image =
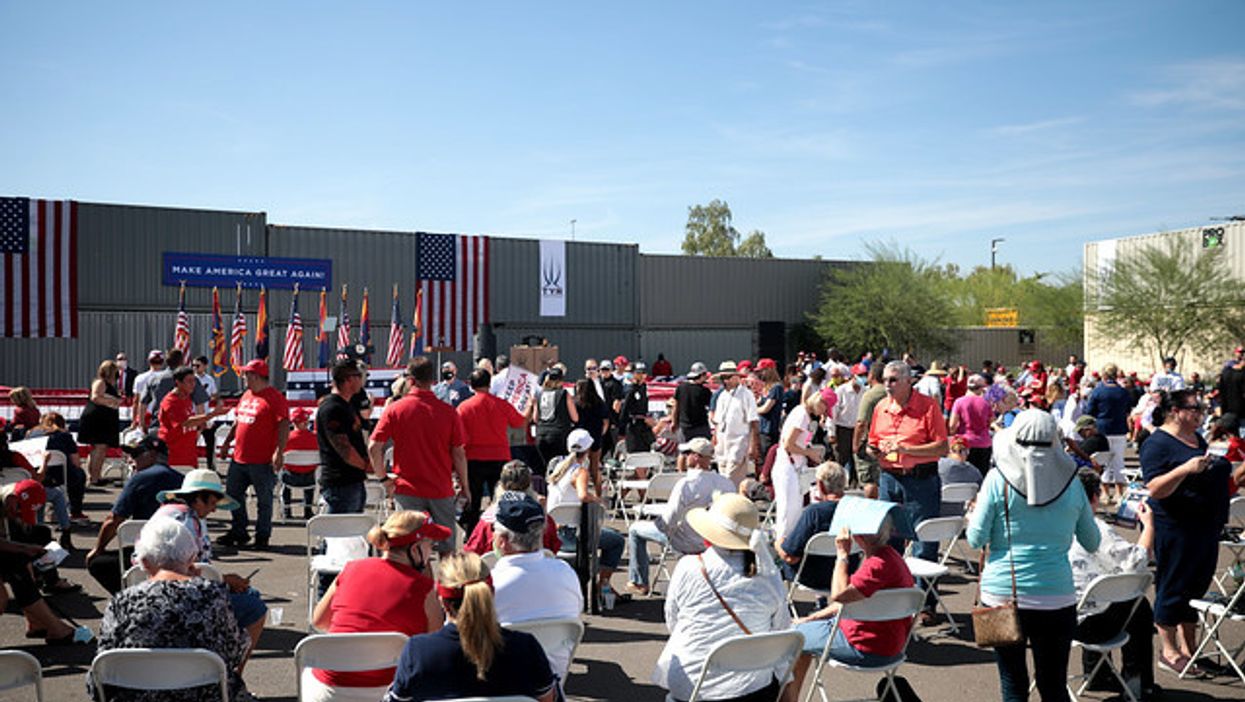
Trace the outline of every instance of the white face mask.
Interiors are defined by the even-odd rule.
[[[125,360],[120,360],[115,362],[120,370],[126,370],[128,366],[128,362]]]

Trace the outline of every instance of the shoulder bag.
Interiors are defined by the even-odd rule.
[[[721,605],[731,617],[735,623],[746,635],[750,635],[751,632],[721,595],[712,582],[703,561],[703,555],[699,554],[697,555],[702,575],[713,593]]]
[[[1011,579],[1011,599],[1000,606],[986,607],[981,605],[981,579],[984,575],[986,549],[983,549],[980,560],[978,590],[975,605],[971,612],[975,643],[981,647],[1014,646],[1023,642],[1017,603],[1017,590],[1011,540],[1008,485],[1005,480],[1003,497],[1008,548],[1008,556]]]

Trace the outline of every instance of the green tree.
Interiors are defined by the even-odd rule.
[[[945,271],[905,250],[889,245],[867,245],[872,260],[868,263],[831,269],[821,290],[818,308],[810,317],[813,327],[828,342],[851,354],[887,348],[894,354],[919,349],[929,353],[946,353],[953,349],[950,327],[955,311]]]
[[[682,248],[683,253],[691,255],[722,256],[726,257],[735,256],[762,258],[772,257],[772,253],[766,244],[764,232],[755,230],[742,240],[739,231],[732,225],[732,214],[727,202],[715,199],[707,205],[695,205],[688,208],[688,216]]]
[[[1095,276],[1097,291],[1096,310],[1090,310],[1097,318],[1104,333],[1148,351],[1158,359],[1177,355],[1187,349],[1198,352],[1229,343],[1237,331],[1245,327],[1245,284],[1231,273],[1226,255],[1219,249],[1201,249],[1187,241],[1172,239],[1165,245],[1151,245],[1134,252],[1120,253],[1110,271]]]
[[[1043,338],[1056,344],[1079,345],[1083,335],[1083,286],[1078,272],[1058,273],[1041,273],[1022,279],[1014,269],[1006,265],[992,268],[980,265],[961,278],[957,267],[949,265],[945,268],[946,282],[955,310],[952,322],[957,326],[978,326],[984,323],[986,309],[995,308],[1017,308],[1020,326],[1041,329]]]

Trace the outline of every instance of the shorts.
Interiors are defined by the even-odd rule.
[[[1124,475],[1127,438],[1125,435],[1106,436],[1110,452],[1110,458],[1103,468],[1101,475],[1101,482],[1105,484],[1124,484],[1128,482]]]
[[[877,485],[880,480],[880,467],[878,462],[870,457],[862,451],[856,454],[855,461],[855,469],[858,482],[862,484],[870,484]]]
[[[449,537],[443,540],[433,542],[433,549],[440,553],[448,553],[453,551],[456,540],[456,530],[455,497],[439,498],[426,498],[402,494],[395,494],[394,499],[398,508],[402,510],[415,510],[428,512],[431,516],[434,523],[450,529],[451,533]]]

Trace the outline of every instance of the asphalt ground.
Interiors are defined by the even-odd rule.
[[[224,572],[244,574],[261,567],[253,582],[271,608],[284,610],[281,624],[269,623],[246,669],[244,676],[250,691],[260,699],[295,700],[294,646],[306,633],[305,528],[301,519],[275,526],[271,547],[265,551],[218,549],[216,565]],[[662,700],[665,692],[650,682],[653,666],[667,637],[662,610],[663,600],[659,595],[618,604],[614,610],[585,617],[586,633],[565,686],[569,697],[575,700]],[[908,662],[900,670],[924,700],[956,701],[999,698],[998,680],[992,652],[974,647],[968,623],[974,588],[958,565],[939,584],[961,630],[953,635],[946,624],[917,629],[921,638],[908,647]],[[24,638],[24,620],[12,608],[0,619],[0,646],[28,651],[44,664],[46,700],[86,700],[85,676],[95,651],[93,646],[52,647]],[[78,531],[74,538],[76,549],[62,567],[62,575],[83,586],[81,593],[54,596],[48,600],[62,613],[97,630],[108,600],[105,592],[85,571],[83,557],[93,543],[95,531],[119,489],[111,486],[87,491],[86,508],[95,525]],[[1204,681],[1180,679],[1160,669],[1155,678],[1166,692],[1164,699],[1192,702],[1245,699],[1245,684],[1231,675]],[[871,698],[878,676],[832,671],[825,674],[832,700]],[[1228,623],[1224,641],[1231,647],[1241,644],[1245,625]],[[0,693],[0,700],[33,700],[33,691]],[[225,512],[209,522],[215,537],[226,529]],[[1087,700],[1107,699],[1105,693],[1086,693]],[[1223,568],[1231,561],[1225,548],[1219,563]],[[1080,671],[1079,656],[1074,652],[1071,670]],[[616,588],[624,585],[625,573],[615,575]],[[808,596],[801,596],[805,611],[812,606]],[[723,630],[723,638],[736,632]]]

